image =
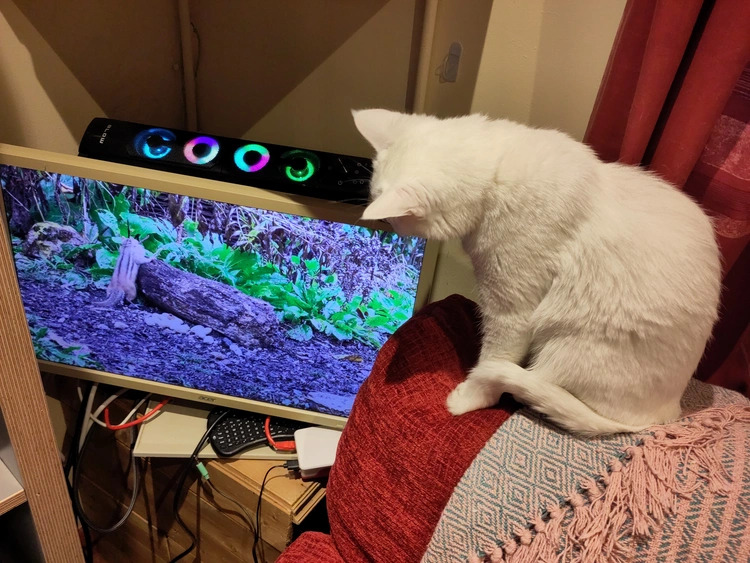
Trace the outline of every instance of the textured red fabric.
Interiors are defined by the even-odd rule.
[[[684,187],[686,193],[697,199],[712,216],[723,260],[724,273],[720,318],[713,332],[713,338],[695,376],[711,383],[740,391],[750,398],[750,283],[750,63],[744,70],[715,126],[700,158]]]
[[[318,532],[306,532],[301,535],[284,551],[280,557],[276,559],[276,563],[345,563],[337,551],[330,536],[326,534]]]
[[[715,3],[704,0],[686,0],[680,3],[661,0],[628,0],[584,139],[605,160],[648,164],[649,168],[679,186],[683,185],[694,167],[718,118],[747,62],[750,51],[750,4],[745,0],[727,0]]]
[[[331,535],[341,557],[348,562],[363,561],[394,562],[419,560],[429,541],[443,509],[460,478],[485,443],[517,406],[509,399],[496,408],[453,417],[444,406],[447,395],[464,377],[477,360],[480,340],[476,304],[456,295],[426,307],[396,332],[381,350],[371,374],[359,392],[339,445],[336,461],[331,471],[327,495]]]

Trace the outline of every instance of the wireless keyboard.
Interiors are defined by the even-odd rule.
[[[264,427],[266,415],[220,407],[216,407],[210,411],[207,421],[207,426],[211,426],[216,419],[222,412],[229,411],[227,415],[215,426],[209,437],[210,443],[217,455],[225,457],[233,456],[251,448],[266,445],[267,441]],[[275,441],[281,441],[294,440],[294,430],[309,426],[309,424],[280,418],[272,417],[270,423],[270,433]]]

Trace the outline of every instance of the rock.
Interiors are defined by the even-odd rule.
[[[212,329],[201,325],[194,325],[190,330],[190,332],[202,338],[207,336],[211,333]]]
[[[42,257],[47,258],[60,253],[64,244],[69,244],[73,246],[79,246],[86,243],[85,238],[70,226],[66,226],[50,221],[45,221],[33,225],[30,229],[23,244],[23,253],[32,258],[38,258]]]
[[[172,330],[180,334],[187,334],[190,330],[187,324],[182,323],[180,324],[176,324],[172,326],[168,327]]]
[[[190,332],[190,327],[183,322],[180,318],[168,313],[163,313],[161,314],[152,314],[145,317],[144,322],[151,326],[156,326],[175,332],[183,334]]]

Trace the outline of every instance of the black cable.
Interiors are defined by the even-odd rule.
[[[69,445],[64,467],[64,472],[67,478],[78,457],[78,445],[80,441],[80,437],[87,415],[85,405],[86,405],[90,394],[92,385],[91,382],[86,382],[85,388],[82,394],[81,405],[78,411],[72,439]]]
[[[255,527],[253,524],[253,519],[241,503],[227,494],[223,492],[209,479],[203,482],[207,484],[212,497],[215,493],[237,506],[244,515],[249,528],[255,534]],[[215,501],[214,502],[218,508],[221,509]]]
[[[93,544],[89,528],[78,513],[75,507],[74,492],[70,474],[71,470],[76,467],[79,456],[78,446],[84,423],[88,415],[85,408],[90,394],[92,385],[91,382],[86,382],[85,388],[82,394],[82,401],[79,409],[77,415],[72,438],[70,442],[63,469],[66,484],[76,518],[80,522],[84,538],[83,552],[86,563],[93,563]]]
[[[269,475],[271,471],[277,468],[284,468],[283,463],[278,465],[275,465],[269,468],[265,474],[259,491],[258,500],[256,508],[256,520],[255,533],[252,551],[253,559],[255,563],[258,563],[256,551],[259,540],[261,537],[261,505],[263,492]]]
[[[140,477],[137,460],[135,459],[134,450],[137,435],[137,431],[133,428],[133,435],[130,446],[130,457],[133,474],[133,484],[130,503],[122,517],[114,524],[106,528],[99,526],[93,522],[85,512],[80,499],[80,483],[82,471],[81,468],[83,457],[91,438],[93,426],[87,434],[78,455],[78,459],[73,468],[73,502],[77,513],[82,522],[90,529],[102,534],[108,534],[118,529],[126,522],[133,510],[136,503],[139,490],[139,483]]]
[[[179,515],[180,503],[180,499],[187,477],[196,461],[201,451],[205,446],[209,439],[214,427],[228,415],[230,411],[226,410],[218,415],[216,419],[210,424],[191,455],[183,467],[177,485],[173,501],[173,510],[176,521],[191,538],[191,543],[189,547],[169,561],[175,563],[193,551],[195,547],[196,537],[194,534],[183,521]]]

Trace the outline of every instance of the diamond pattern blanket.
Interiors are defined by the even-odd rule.
[[[653,427],[639,434],[624,434],[596,439],[579,439],[559,430],[528,409],[517,410],[493,435],[460,480],[448,501],[422,560],[432,563],[455,561],[529,562],[544,561],[616,562],[695,561],[750,561],[750,533],[746,532],[750,516],[750,401],[739,393],[693,381],[683,399],[683,419],[669,425]]]

